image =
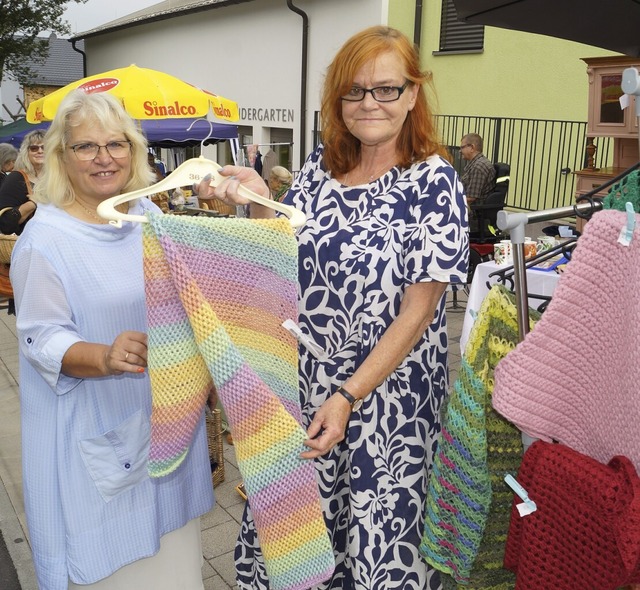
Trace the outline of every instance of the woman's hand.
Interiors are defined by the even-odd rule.
[[[210,179],[206,175],[196,188],[199,199],[206,200],[216,198],[227,204],[236,205],[245,205],[252,202],[238,194],[238,188],[241,184],[248,189],[257,194],[266,198],[270,199],[270,192],[268,187],[265,182],[255,170],[249,167],[229,166],[225,166],[218,172],[226,178],[219,186],[215,187],[210,185]]]
[[[311,449],[301,454],[303,459],[312,459],[326,454],[338,443],[345,439],[345,432],[351,413],[350,403],[340,393],[333,393],[322,405],[316,413],[307,431],[308,438],[304,444]]]
[[[89,378],[119,375],[126,372],[131,373],[143,373],[147,365],[147,334],[133,330],[120,333],[111,345],[85,342],[77,342],[69,347],[62,359],[62,373],[69,376],[79,378]]]
[[[105,368],[108,375],[117,375],[127,372],[142,373],[147,365],[147,336],[144,332],[128,331],[118,335],[111,346],[106,351],[104,357]]]

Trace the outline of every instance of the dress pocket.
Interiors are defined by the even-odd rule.
[[[111,431],[96,437],[79,441],[80,452],[85,465],[100,494],[106,502],[149,478],[147,466],[150,438],[150,426],[148,420],[143,416],[142,411],[138,411]]]

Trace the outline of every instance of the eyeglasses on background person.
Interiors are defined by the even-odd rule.
[[[44,151],[44,145],[42,144],[33,144],[28,146],[28,150],[33,153],[35,153],[39,151]]]
[[[96,158],[101,148],[105,148],[108,154],[115,159],[123,158],[130,154],[131,146],[131,142],[127,141],[113,141],[104,145],[100,145],[93,143],[85,143],[69,146],[69,148],[73,150],[77,158],[82,161],[92,160]]]
[[[468,144],[464,144],[460,146],[460,150],[461,150],[467,147],[472,147],[473,144],[466,143]]]
[[[362,101],[367,93],[371,93],[372,97],[378,102],[393,102],[398,100],[410,82],[406,81],[404,85],[400,86],[383,86],[375,87],[370,89],[353,86],[346,95],[342,96],[342,100],[353,102],[357,102]]]

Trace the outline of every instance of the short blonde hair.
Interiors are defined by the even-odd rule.
[[[274,180],[279,182],[282,184],[291,184],[293,180],[293,176],[291,172],[284,167],[277,165],[272,168],[270,172],[270,180]]]
[[[34,200],[40,203],[51,203],[59,207],[66,207],[75,201],[74,191],[66,171],[64,159],[65,151],[68,145],[71,128],[89,122],[107,130],[122,133],[131,144],[131,176],[121,191],[125,193],[149,186],[153,180],[154,175],[148,164],[147,157],[147,141],[135,122],[125,111],[117,99],[107,93],[87,94],[79,90],[74,90],[67,95],[60,104],[55,117],[45,137],[45,149],[44,172],[34,191]]]

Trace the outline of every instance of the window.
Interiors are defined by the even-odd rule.
[[[440,33],[440,41],[439,48],[440,52],[475,52],[483,50],[484,40],[484,25],[467,24],[458,20],[457,14],[453,0],[442,0],[441,28]]]

